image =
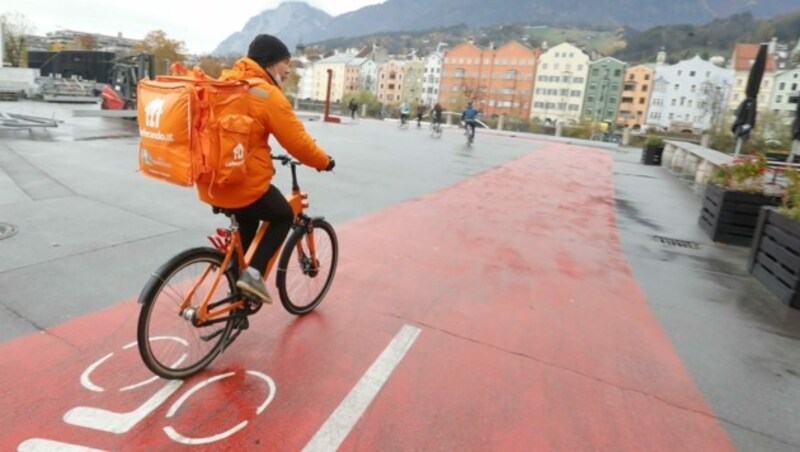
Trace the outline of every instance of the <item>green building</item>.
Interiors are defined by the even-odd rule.
[[[595,122],[607,122],[612,125],[616,122],[626,67],[626,63],[611,57],[606,57],[590,63],[585,92],[582,115],[584,119]]]

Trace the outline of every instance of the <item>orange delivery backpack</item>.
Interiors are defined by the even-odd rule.
[[[220,81],[206,75],[200,68],[195,67],[190,74],[182,64],[172,64],[172,75],[141,80],[137,86],[137,118],[140,137],[139,146],[139,168],[146,175],[181,186],[192,186],[198,182],[209,184],[211,189],[236,184],[245,178],[250,133],[254,119],[249,116],[247,95],[251,81]]]

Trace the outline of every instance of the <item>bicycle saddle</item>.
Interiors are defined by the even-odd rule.
[[[228,217],[235,214],[235,211],[232,209],[222,208],[220,207],[212,206],[212,212],[215,214],[223,214]]]

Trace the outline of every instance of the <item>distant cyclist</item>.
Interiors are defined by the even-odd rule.
[[[425,105],[420,100],[417,106],[417,112],[416,110],[417,118],[417,127],[420,128],[422,119],[425,113]]]
[[[434,127],[440,127],[442,123],[443,109],[440,103],[437,102],[434,106],[432,112],[432,122],[434,125]]]
[[[408,120],[410,112],[410,107],[407,101],[404,101],[400,106],[400,113],[401,125],[405,125],[407,120]]]
[[[465,134],[470,136],[474,138],[475,133],[476,121],[478,111],[474,109],[472,101],[469,101],[467,106],[462,113],[461,119],[464,123],[465,130]]]

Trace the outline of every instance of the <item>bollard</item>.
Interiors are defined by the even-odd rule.
[[[622,141],[622,145],[627,147],[630,143],[630,136],[631,136],[629,127],[624,127],[623,130]]]
[[[555,132],[555,136],[557,137],[561,137],[563,134],[563,122],[559,121],[556,122]]]
[[[505,114],[501,114],[499,117],[497,126],[497,130],[501,130],[501,132],[504,128],[504,126]]]
[[[362,104],[361,113],[361,117],[366,117],[367,113],[367,107],[366,103],[364,104]]]

